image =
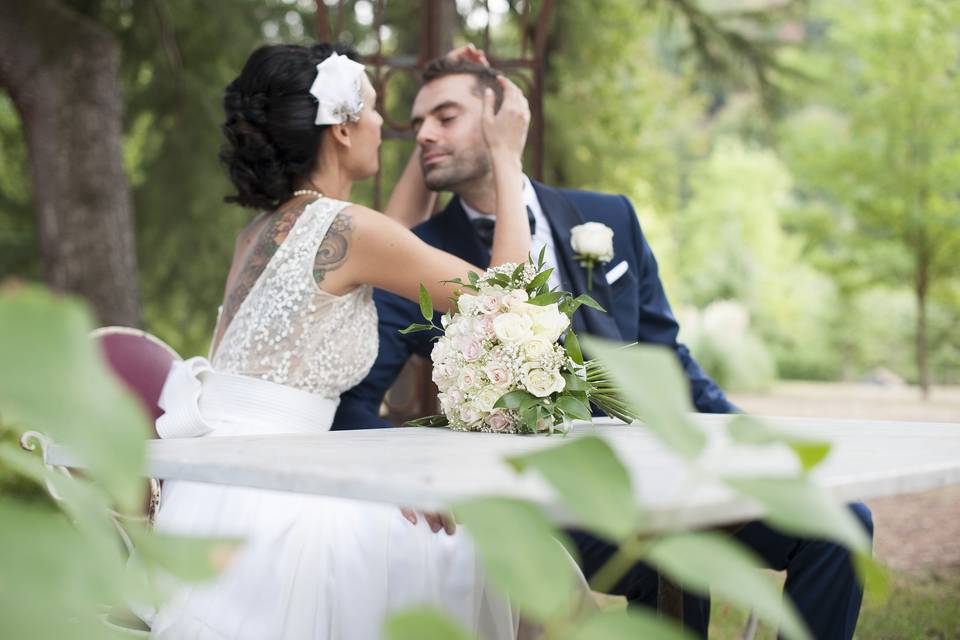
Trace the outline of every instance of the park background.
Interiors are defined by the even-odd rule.
[[[539,12],[551,4],[542,53],[542,157],[530,160],[549,184],[626,194],[631,199],[660,266],[666,289],[695,356],[742,407],[761,413],[960,421],[960,4],[930,0],[559,0],[555,2],[451,0],[438,12],[448,44],[487,46],[494,62],[518,57]],[[324,30],[367,55],[393,56],[418,65],[427,2],[407,0],[327,2],[320,12],[315,0],[38,0],[16,9],[26,22],[0,24],[0,171],[0,277],[42,281],[89,298],[103,324],[141,325],[186,355],[205,354],[237,233],[253,213],[222,202],[231,189],[218,162],[222,92],[254,46],[267,42],[311,43]],[[946,490],[877,504],[879,554],[899,571],[898,588],[888,605],[864,611],[862,637],[958,637],[959,615],[943,604],[960,599],[960,492]],[[382,108],[395,123],[404,123],[417,84],[414,73],[392,74]],[[400,134],[383,143],[381,185],[388,192],[412,149],[410,138]],[[19,57],[14,29],[26,33],[43,56]],[[355,189],[358,202],[376,204],[373,182]],[[41,80],[33,93],[17,88],[25,72]],[[510,74],[529,81],[531,73],[517,67]],[[26,69],[10,63],[25,59],[37,65]]]

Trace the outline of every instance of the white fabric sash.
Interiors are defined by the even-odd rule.
[[[216,430],[218,423],[225,421],[251,426],[243,430],[247,433],[302,433],[324,431],[330,429],[339,401],[254,377],[216,372],[207,358],[195,357],[187,360],[174,362],[163,387],[158,404],[165,412],[156,420],[156,429],[160,438],[184,438],[205,436]]]

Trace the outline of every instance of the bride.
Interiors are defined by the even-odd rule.
[[[309,47],[277,45],[256,49],[225,94],[227,145],[222,155],[237,193],[230,201],[264,211],[239,234],[209,360],[197,357],[174,366],[160,400],[166,412],[156,423],[160,437],[198,437],[328,431],[341,393],[365,378],[377,355],[377,314],[370,292],[376,286],[416,300],[421,281],[442,311],[455,290],[443,282],[478,269],[417,239],[407,228],[422,219],[432,204],[419,175],[418,157],[412,158],[384,214],[349,202],[352,183],[377,172],[382,119],[375,109],[376,95],[353,51],[344,47],[321,44]],[[471,544],[462,531],[438,536],[435,516],[428,521],[392,507],[340,499],[185,482],[167,482],[157,522],[159,531],[192,535],[240,537],[245,542],[221,576],[212,583],[183,586],[151,622],[154,638],[380,639],[387,614],[410,606],[436,606],[482,638],[515,638],[517,615],[488,586]],[[527,102],[517,87],[501,76],[497,97],[488,89],[484,95],[482,140],[495,173],[498,209],[491,264],[526,260],[531,238],[522,196],[521,155],[529,121]]]

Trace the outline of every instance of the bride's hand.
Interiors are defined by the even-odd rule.
[[[442,529],[449,535],[453,535],[456,531],[456,522],[452,514],[429,513],[423,512],[422,514],[433,533],[437,533]],[[417,515],[414,510],[407,508],[401,508],[401,512],[405,519],[409,521],[412,525],[417,525]]]
[[[495,92],[489,88],[484,91],[484,108],[482,122],[482,130],[485,142],[495,157],[499,152],[518,158],[522,155],[526,140],[530,119],[530,110],[527,100],[518,86],[501,74],[497,79],[503,91],[503,99],[499,111],[495,111]]]
[[[461,47],[454,49],[447,53],[445,57],[456,62],[469,62],[488,67],[490,66],[483,50],[477,49],[472,43]]]

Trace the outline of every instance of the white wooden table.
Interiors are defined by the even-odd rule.
[[[541,506],[559,525],[576,523],[547,485],[535,474],[518,475],[502,461],[505,457],[563,443],[563,436],[518,436],[452,432],[442,429],[406,428],[329,432],[307,435],[285,435],[162,440],[149,442],[147,474],[157,478],[198,481],[353,498],[437,511],[470,497],[496,495],[525,498]],[[831,441],[834,446],[829,458],[815,471],[816,481],[844,502],[914,492],[960,482],[960,424],[830,420],[797,418],[764,418],[775,426]],[[661,446],[643,424],[624,425],[598,419],[595,423],[577,423],[568,438],[597,434],[613,446],[633,476],[637,500],[647,513],[648,533],[669,529],[705,527],[743,521],[762,515],[758,507],[711,482],[692,492],[686,464]],[[787,473],[796,469],[792,456],[786,449],[742,447],[723,440],[721,426],[728,416],[698,414],[696,418],[712,437],[705,459],[710,469],[743,473]],[[48,463],[69,465],[75,462],[65,450],[54,446],[48,452]]]

